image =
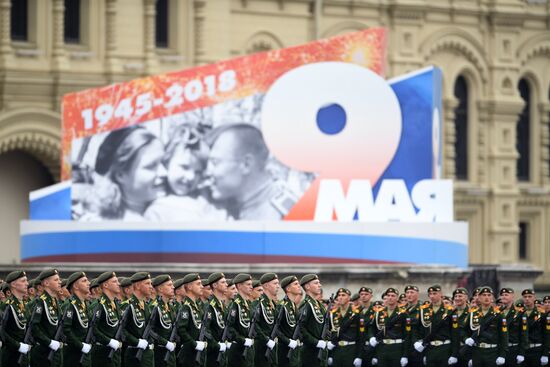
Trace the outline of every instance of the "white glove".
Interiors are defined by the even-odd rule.
[[[378,343],[378,342],[375,337],[371,337],[369,340],[369,344],[374,348]]]
[[[53,350],[54,351],[56,351],[60,348],[61,344],[60,342],[55,340],[51,340],[50,345],[49,343],[49,348]]]
[[[543,366],[547,365],[549,360],[548,356],[541,356],[540,361],[542,366]]]
[[[250,347],[254,344],[254,340],[249,338],[245,338],[244,346],[246,347]]]
[[[329,341],[327,344],[327,348],[329,351],[334,349],[335,347],[335,345],[333,343]]]
[[[171,352],[173,352],[175,350],[176,344],[172,342],[168,341],[165,346],[165,348]]]
[[[498,357],[496,360],[496,365],[500,366],[505,364],[505,358],[501,357]]]
[[[114,339],[110,339],[109,343],[108,344],[109,347],[116,351],[116,350],[120,348],[121,344],[120,342]]]
[[[427,366],[427,359],[425,355],[423,358],[423,365],[426,366]]]
[[[233,343],[228,341],[224,344],[226,345],[226,350],[232,349],[231,348],[232,344]]]
[[[138,341],[137,348],[139,348],[145,350],[147,347],[149,343],[147,341],[143,339],[139,339]]]
[[[326,341],[322,340],[319,340],[316,346],[316,347],[320,349],[324,349],[328,346],[327,345]]]
[[[454,357],[449,357],[448,361],[448,365],[452,365],[457,363],[458,361],[458,359]]]
[[[275,341],[274,341],[270,339],[266,344],[267,347],[272,350],[276,344]]]
[[[468,362],[468,367],[473,367],[473,362],[474,361],[470,360]]]
[[[469,346],[474,346],[475,342],[472,338],[468,338],[465,340],[465,344]]]
[[[30,349],[30,345],[29,344],[21,343],[20,344],[18,351],[19,353],[26,354],[28,353]]]
[[[333,358],[331,357],[329,357],[327,361],[327,365],[330,366],[333,364]]]
[[[91,348],[91,344],[86,343],[82,343],[83,346],[82,347],[81,352],[85,354],[88,354],[90,352]]]
[[[206,346],[206,342],[202,341],[196,341],[196,345],[195,350],[198,351],[202,351],[204,350]]]
[[[226,344],[223,342],[218,342],[221,354],[222,353],[226,351]]]
[[[524,362],[525,358],[524,356],[520,355],[519,354],[516,358],[517,365],[518,364],[520,364]]]
[[[355,358],[353,362],[354,367],[361,367],[362,363],[362,359],[360,358]]]
[[[377,365],[378,361],[378,359],[377,358],[374,358],[371,360],[371,364],[374,365],[372,366]]]
[[[424,344],[420,341],[418,341],[414,343],[414,348],[417,352],[422,353],[425,348],[423,345]]]
[[[408,362],[408,358],[404,357],[403,356],[400,360],[400,365],[403,367],[407,366]]]
[[[296,340],[294,340],[290,339],[288,346],[289,348],[294,349],[296,348],[298,344]]]

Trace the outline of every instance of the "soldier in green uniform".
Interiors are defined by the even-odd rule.
[[[121,304],[130,299],[132,295],[132,283],[130,278],[124,277],[119,277],[119,282],[121,290],[122,297],[121,300]],[[128,303],[127,301],[126,304]]]
[[[375,313],[374,320],[369,329],[368,335],[370,347],[378,347],[372,364],[378,364],[379,367],[403,367],[407,365],[410,352],[410,321],[405,307],[400,308],[397,306],[398,296],[398,291],[394,288],[388,288],[384,293],[385,307],[378,308]]]
[[[170,302],[174,295],[173,281],[169,275],[165,274],[156,277],[152,280],[152,284],[155,289],[157,296],[157,303],[151,312],[157,312],[158,316],[152,328],[156,334],[155,341],[154,366],[159,367],[167,366],[172,367],[176,367],[176,356],[174,352],[176,349],[176,342],[169,340],[173,328],[178,326],[174,325],[175,319],[175,315],[173,307]],[[168,350],[169,352],[169,359],[165,363],[164,358]]]
[[[250,301],[254,304],[254,308],[255,306],[262,295],[263,295],[264,291],[263,287],[260,281],[261,280],[257,280],[253,279],[252,282],[252,290],[250,298]]]
[[[200,277],[198,273],[186,274],[182,280],[182,284],[185,288],[185,292],[186,296],[181,307],[181,321],[178,325],[178,334],[181,341],[181,349],[178,355],[178,366],[186,366],[193,367],[204,366],[206,362],[206,350],[207,345],[206,340],[202,341],[198,340],[200,331],[202,324],[204,308],[200,298],[203,286]],[[201,359],[197,363],[196,357],[199,350],[201,353]]]
[[[89,317],[88,307],[86,299],[89,294],[89,280],[84,272],[77,272],[70,275],[67,281],[67,289],[73,294],[68,300],[67,308],[64,324],[64,330],[66,345],[63,349],[64,357],[64,364],[67,366],[78,366],[80,361],[81,355],[86,355],[81,366],[91,366],[90,352],[93,345],[84,342],[89,326]]]
[[[454,309],[450,306],[445,306],[442,302],[443,297],[440,285],[435,285],[428,288],[428,296],[431,303],[420,306],[420,323],[422,339],[415,342],[414,347],[419,353],[423,353],[426,343],[427,347],[425,354],[427,367],[436,367],[444,365],[453,365],[457,363],[458,348],[459,344],[457,327],[453,328],[452,317]]]
[[[505,364],[505,359],[508,349],[508,331],[506,319],[498,309],[492,306],[494,301],[493,290],[489,287],[485,286],[480,288],[477,301],[480,307],[472,309],[469,316],[469,329],[470,337],[465,340],[465,344],[473,347],[472,356],[473,366],[477,367],[494,366],[500,366]]]
[[[301,277],[300,284],[304,290],[306,295],[300,306],[299,313],[299,317],[300,321],[299,325],[303,344],[301,358],[303,362],[307,361],[308,366],[326,366],[327,362],[327,355],[326,350],[329,345],[327,341],[322,339],[322,333],[325,320],[326,309],[323,303],[317,300],[321,294],[321,284],[316,274],[308,274]],[[322,352],[322,358],[318,359],[318,353],[320,349]],[[329,344],[333,347],[332,343]]]
[[[183,278],[175,280],[174,283],[174,292],[175,296],[173,301],[176,312],[176,316],[178,314],[182,307],[185,299],[186,297],[185,287],[183,287],[184,283]]]
[[[99,303],[101,296],[101,288],[99,283],[98,282],[98,278],[95,278],[90,281],[90,289],[89,287],[90,295],[89,307],[88,308],[91,313]],[[89,317],[93,316],[90,313]]]
[[[225,303],[227,307],[234,299],[238,293],[236,287],[233,282],[233,279],[227,279],[227,289],[225,293],[224,292]]]
[[[406,299],[406,305],[408,316],[410,320],[410,328],[411,326],[410,337],[411,343],[415,343],[419,341],[425,336],[420,321],[419,287],[413,285],[407,285],[404,290]],[[411,354],[410,354],[407,367],[423,367],[424,365],[423,361],[424,353],[413,350],[411,345]]]
[[[114,272],[104,272],[95,281],[98,289],[101,288],[102,294],[98,301],[97,312],[99,312],[97,319],[97,323],[94,329],[95,344],[92,349],[92,366],[111,367],[119,367],[121,364],[121,356],[120,349],[122,345],[121,341],[114,339],[122,314],[119,307],[115,301],[115,297],[119,289],[119,281]],[[111,350],[115,351],[111,359],[107,358]]]
[[[292,275],[286,277],[281,280],[280,285],[286,295],[277,307],[282,308],[284,313],[278,330],[277,361],[279,367],[296,367],[301,365],[300,360],[299,340],[294,339],[294,334],[298,319],[298,305],[297,299],[301,293],[300,283],[296,276]],[[291,354],[289,359],[289,350],[294,350]]]
[[[276,341],[270,338],[272,330],[275,324],[277,315],[276,309],[278,301],[277,294],[280,288],[278,276],[274,273],[267,273],[262,275],[259,281],[263,289],[263,292],[258,301],[257,307],[260,307],[260,312],[256,328],[256,336],[254,344],[255,353],[254,362],[254,366],[276,366]],[[265,355],[268,348],[272,351],[267,359]]]
[[[332,366],[337,367],[343,367],[350,366],[361,367],[362,363],[361,354],[361,333],[360,328],[361,312],[360,308],[352,306],[350,301],[351,293],[347,288],[340,288],[337,292],[337,305],[330,313],[331,328],[332,332],[331,342],[336,346],[332,354]]]
[[[543,321],[545,324],[543,340],[543,344],[542,355],[540,360],[542,366],[548,365],[548,362],[550,354],[550,296],[546,295],[543,299],[543,304],[545,312],[543,319]]]
[[[125,326],[125,331],[127,346],[124,356],[124,365],[130,367],[138,366],[143,367],[152,367],[154,364],[154,344],[150,344],[150,340],[143,339],[142,337],[151,317],[153,309],[156,305],[156,300],[152,306],[147,305],[147,298],[153,294],[153,288],[150,274],[146,272],[138,272],[131,276],[131,280],[133,285],[133,294],[129,302],[129,306],[131,310],[129,319]],[[143,350],[141,361],[136,358],[139,349]]]
[[[24,355],[22,366],[28,366],[28,360],[27,355],[31,347],[29,344],[23,343],[29,315],[27,315],[23,301],[24,296],[27,292],[28,284],[26,273],[23,271],[15,271],[8,274],[6,278],[6,282],[10,288],[12,296],[6,300],[4,312],[7,313],[6,325],[3,325],[4,332],[2,336],[4,343],[2,349],[1,366],[17,366],[20,354]]]
[[[535,306],[536,293],[531,289],[526,289],[521,292],[525,309],[525,315],[527,318],[528,340],[529,344],[525,356],[525,361],[527,366],[535,366],[540,363],[542,363],[543,351],[543,346],[545,333],[547,333],[548,321],[544,319],[544,310]]]
[[[469,311],[470,311],[467,303],[468,299],[468,293],[467,289],[461,287],[453,290],[453,299],[454,311],[452,316],[453,328],[457,329],[457,336],[459,343],[459,350],[457,367],[467,367],[468,362],[471,358],[470,356],[460,353],[464,344],[464,341],[467,337],[467,330],[469,326],[468,321]]]
[[[54,339],[62,315],[59,302],[57,298],[60,290],[61,282],[57,269],[48,269],[41,272],[38,278],[44,288],[44,292],[35,303],[35,316],[33,320],[32,331],[34,339],[36,343],[31,350],[31,366],[63,366],[63,355],[61,349],[62,345],[61,341]],[[55,352],[51,362],[47,359],[51,350]]]
[[[210,274],[206,283],[212,289],[212,294],[209,299],[206,311],[208,316],[207,321],[207,351],[206,366],[211,367],[219,366],[223,367],[227,365],[225,353],[228,346],[232,345],[226,340],[221,340],[225,326],[225,307],[223,301],[224,294],[227,289],[227,282],[224,274],[220,272]],[[220,363],[218,363],[218,354],[222,353]]]
[[[506,320],[508,327],[508,338],[509,348],[506,357],[506,366],[513,367],[521,365],[525,360],[525,353],[529,346],[527,323],[527,318],[524,314],[524,309],[515,306],[514,291],[512,288],[506,287],[501,289],[499,293],[502,306],[501,311]]]
[[[230,332],[232,344],[228,352],[228,366],[254,366],[254,339],[248,338],[249,329],[252,321],[253,313],[250,299],[252,292],[252,277],[248,274],[240,273],[232,280],[237,287],[238,293],[234,300],[230,305],[228,309],[229,316],[227,321]]]
[[[210,280],[208,279],[201,279],[203,287],[201,295],[201,300],[202,304],[207,304],[209,301],[210,297],[212,294],[212,289],[207,285],[209,285],[208,281]]]
[[[361,338],[361,347],[364,353],[365,349],[368,343],[367,333],[374,318],[374,309],[372,301],[373,292],[371,288],[362,286],[358,291],[360,308],[361,310],[360,326]],[[369,348],[368,355],[364,354],[361,355],[362,361],[362,367],[371,367],[372,365],[373,352],[372,348]]]

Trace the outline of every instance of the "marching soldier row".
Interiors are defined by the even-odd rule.
[[[335,298],[323,302],[321,283],[317,275],[289,276],[280,280],[275,273],[266,273],[257,282],[248,274],[240,274],[228,280],[222,272],[214,273],[204,280],[196,272],[174,281],[167,274],[151,278],[149,273],[139,272],[128,278],[120,278],[113,272],[106,272],[90,282],[84,272],[76,272],[62,283],[57,270],[48,268],[29,284],[25,271],[11,272],[6,279],[9,296],[2,305],[1,336],[1,366],[304,366],[378,366],[383,367],[426,366],[430,367],[449,366],[546,366],[550,352],[550,297],[544,297],[544,307],[535,304],[535,294],[530,288],[521,292],[522,304],[515,303],[514,290],[506,287],[500,290],[498,304],[490,287],[478,287],[468,305],[468,290],[456,288],[450,303],[445,301],[440,285],[427,288],[428,302],[419,303],[420,289],[413,285],[405,286],[403,298],[396,288],[388,288],[383,295],[383,301],[372,302],[372,289],[363,286],[353,297],[349,289],[339,288]],[[281,301],[277,296],[281,287],[285,295]]]

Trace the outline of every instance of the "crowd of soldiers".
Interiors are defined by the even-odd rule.
[[[532,288],[523,290],[517,300],[513,288],[502,288],[496,296],[489,286],[477,287],[471,296],[465,288],[456,288],[450,297],[445,297],[439,284],[427,288],[428,302],[419,302],[421,290],[416,285],[406,285],[402,293],[397,288],[388,288],[382,295],[382,300],[374,301],[372,289],[363,286],[353,295],[347,288],[339,288],[334,298],[324,299],[318,275],[288,276],[280,280],[276,274],[269,272],[256,281],[248,274],[239,274],[229,280],[219,271],[203,279],[195,272],[174,281],[169,275],[150,276],[148,272],[139,272],[128,278],[119,277],[113,272],[106,272],[90,281],[84,272],[75,272],[63,281],[56,269],[46,269],[36,279],[28,280],[25,271],[10,272],[1,288],[3,294],[1,328],[1,366],[264,366],[372,366],[389,367],[420,366],[546,366],[550,352],[550,296],[538,301]],[[284,291],[284,299],[277,299],[280,289]]]

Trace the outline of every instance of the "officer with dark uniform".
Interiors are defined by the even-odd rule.
[[[506,363],[505,357],[508,351],[508,329],[506,319],[502,314],[499,309],[492,306],[494,300],[493,291],[489,286],[480,287],[477,301],[480,308],[472,308],[469,317],[469,333],[470,337],[465,340],[466,345],[473,347],[472,356],[473,366],[500,366]]]
[[[420,317],[419,288],[414,285],[408,285],[404,287],[404,292],[406,299],[406,305],[408,316],[410,320],[410,328],[411,326],[410,337],[411,343],[415,343],[421,340],[424,336],[424,332],[421,324]],[[423,367],[424,365],[423,361],[424,353],[410,348],[411,350],[407,366],[410,367]]]
[[[507,287],[501,289],[499,293],[502,306],[501,311],[506,320],[508,327],[508,332],[509,348],[506,357],[506,366],[515,367],[522,364],[525,360],[525,353],[529,346],[527,323],[527,318],[524,314],[524,310],[520,307],[516,307],[514,303],[514,289]]]
[[[254,339],[249,338],[248,336],[253,316],[253,311],[251,308],[252,282],[252,278],[250,274],[245,274],[241,273],[233,278],[233,283],[237,286],[238,294],[228,308],[228,316],[227,321],[230,332],[232,344],[228,352],[228,366],[254,366]]]
[[[70,275],[67,281],[67,289],[73,294],[68,300],[68,302],[64,324],[64,329],[65,339],[67,344],[64,348],[64,365],[69,366],[78,366],[83,353],[85,356],[81,366],[91,366],[90,352],[93,345],[84,342],[89,326],[89,317],[88,307],[86,299],[89,294],[89,280],[84,272],[77,272]]]
[[[155,300],[150,307],[147,303],[147,299],[152,296],[153,292],[151,277],[148,272],[138,272],[131,276],[133,288],[133,294],[129,302],[130,316],[124,328],[126,337],[127,348],[124,355],[124,362],[125,366],[132,367],[138,366],[143,367],[150,367],[154,366],[154,344],[152,344],[150,339],[143,339],[142,337],[152,315],[152,312],[157,305]],[[142,351],[142,356],[141,360],[137,360],[137,355],[140,348]]]
[[[299,313],[299,326],[303,344],[301,358],[303,363],[307,363],[308,366],[327,366],[327,349],[331,349],[335,346],[332,343],[322,339],[322,333],[325,321],[326,308],[323,303],[317,300],[321,295],[321,284],[316,274],[307,274],[301,278],[300,283],[306,294],[306,295],[300,306]],[[322,359],[318,358],[319,349],[322,351]]]
[[[6,278],[6,282],[9,286],[11,291],[11,297],[6,300],[4,312],[8,313],[4,319],[6,323],[3,327],[4,333],[1,337],[4,341],[0,366],[17,366],[20,354],[24,355],[22,366],[28,366],[28,360],[27,355],[31,347],[30,344],[23,343],[29,316],[27,315],[23,299],[27,291],[28,285],[27,277],[25,271],[15,271],[8,274]]]
[[[278,306],[284,313],[278,330],[277,361],[279,367],[296,367],[301,365],[300,360],[299,340],[293,338],[298,319],[298,309],[297,298],[301,293],[300,283],[296,276],[292,275],[286,277],[281,280],[280,285],[285,293],[285,296]],[[290,349],[292,352],[289,356]]]
[[[192,273],[184,276],[181,282],[185,289],[186,296],[180,309],[181,315],[181,321],[178,325],[178,333],[181,343],[181,349],[177,356],[177,360],[178,366],[187,366],[191,367],[204,366],[206,362],[207,355],[206,350],[207,344],[206,339],[199,342],[199,334],[202,327],[202,323],[204,315],[204,311],[208,306],[204,307],[200,299],[203,287],[199,273]],[[196,361],[197,356],[197,352],[201,352],[199,362]]]
[[[465,355],[461,352],[463,349],[465,339],[468,337],[467,330],[469,327],[468,319],[470,310],[468,304],[468,290],[461,287],[455,289],[452,294],[454,309],[452,316],[452,327],[457,329],[457,336],[459,344],[459,349],[457,367],[467,367],[468,362],[471,358],[471,355]]]
[[[277,294],[280,288],[278,276],[274,273],[267,273],[262,275],[259,282],[264,290],[258,301],[257,307],[260,307],[259,317],[256,326],[256,336],[254,344],[255,353],[254,364],[256,367],[276,365],[276,341],[270,338],[272,329],[275,325],[277,314],[276,310],[277,306]],[[265,358],[266,350],[270,349],[269,359]]]
[[[371,288],[362,286],[358,291],[360,307],[361,307],[361,322],[360,326],[361,336],[361,347],[364,353],[365,348],[368,343],[367,333],[374,318],[375,313],[372,301],[373,291]],[[369,347],[368,352],[368,356],[363,353],[362,358],[362,367],[369,367],[373,364],[371,363],[373,356],[373,349]]]
[[[428,288],[429,304],[420,306],[420,323],[422,338],[414,343],[414,348],[420,353],[427,347],[425,354],[427,367],[436,367],[446,365],[455,365],[458,361],[458,348],[459,344],[458,335],[458,327],[453,327],[452,318],[454,309],[450,306],[446,306],[442,303],[443,297],[440,285],[434,285]]]
[[[388,288],[383,295],[386,306],[377,308],[375,313],[374,320],[368,332],[369,342],[370,346],[374,348],[378,347],[375,352],[375,357],[372,364],[378,364],[379,367],[403,367],[407,365],[410,352],[410,334],[411,328],[406,307],[397,307],[398,295],[398,291],[394,288]]]
[[[207,313],[208,318],[207,325],[207,352],[206,365],[210,367],[221,366],[223,367],[227,365],[227,359],[224,353],[226,352],[227,346],[231,346],[228,340],[222,340],[222,336],[225,328],[225,317],[226,313],[223,301],[223,296],[227,289],[227,282],[224,274],[220,272],[210,274],[206,283],[212,290],[212,294],[208,300]],[[220,361],[218,364],[218,355],[220,355]]]
[[[361,354],[362,350],[361,345],[361,333],[360,329],[361,311],[359,307],[353,307],[350,302],[351,292],[345,288],[340,288],[337,292],[337,297],[336,301],[338,306],[332,309],[330,313],[331,329],[331,342],[336,346],[332,352],[332,366],[337,367],[353,366],[357,367],[361,367],[362,363]]]
[[[529,344],[525,356],[526,365],[531,366],[535,366],[540,363],[542,363],[544,338],[546,333],[548,333],[547,328],[549,324],[547,319],[544,319],[544,310],[535,305],[536,293],[531,289],[526,289],[521,292],[525,309],[525,315],[527,319],[528,338]]]
[[[120,349],[122,345],[121,341],[114,339],[118,328],[122,313],[115,301],[115,296],[118,292],[119,288],[119,282],[115,272],[105,272],[95,279],[98,290],[100,287],[102,293],[98,301],[98,307],[93,309],[98,312],[96,325],[93,331],[95,340],[95,344],[92,349],[92,366],[111,367],[119,367],[121,364],[121,354]],[[108,357],[112,349],[114,352],[112,358]]]
[[[33,320],[32,330],[32,334],[36,343],[31,350],[31,366],[63,366],[62,342],[54,339],[59,323],[62,319],[62,315],[59,301],[57,298],[61,288],[61,281],[57,269],[48,269],[41,272],[38,277],[44,289],[44,292],[35,304],[35,316]],[[54,350],[54,354],[51,363],[48,359],[49,352]]]
[[[156,291],[157,295],[157,303],[151,312],[157,312],[158,315],[152,328],[156,334],[155,341],[154,367],[162,367],[166,366],[171,367],[176,367],[176,356],[174,352],[176,349],[176,342],[170,340],[172,330],[175,326],[174,323],[176,318],[173,307],[170,302],[174,295],[173,281],[169,275],[165,274],[156,277],[152,280],[152,284]],[[168,350],[169,359],[165,363],[164,358]]]

